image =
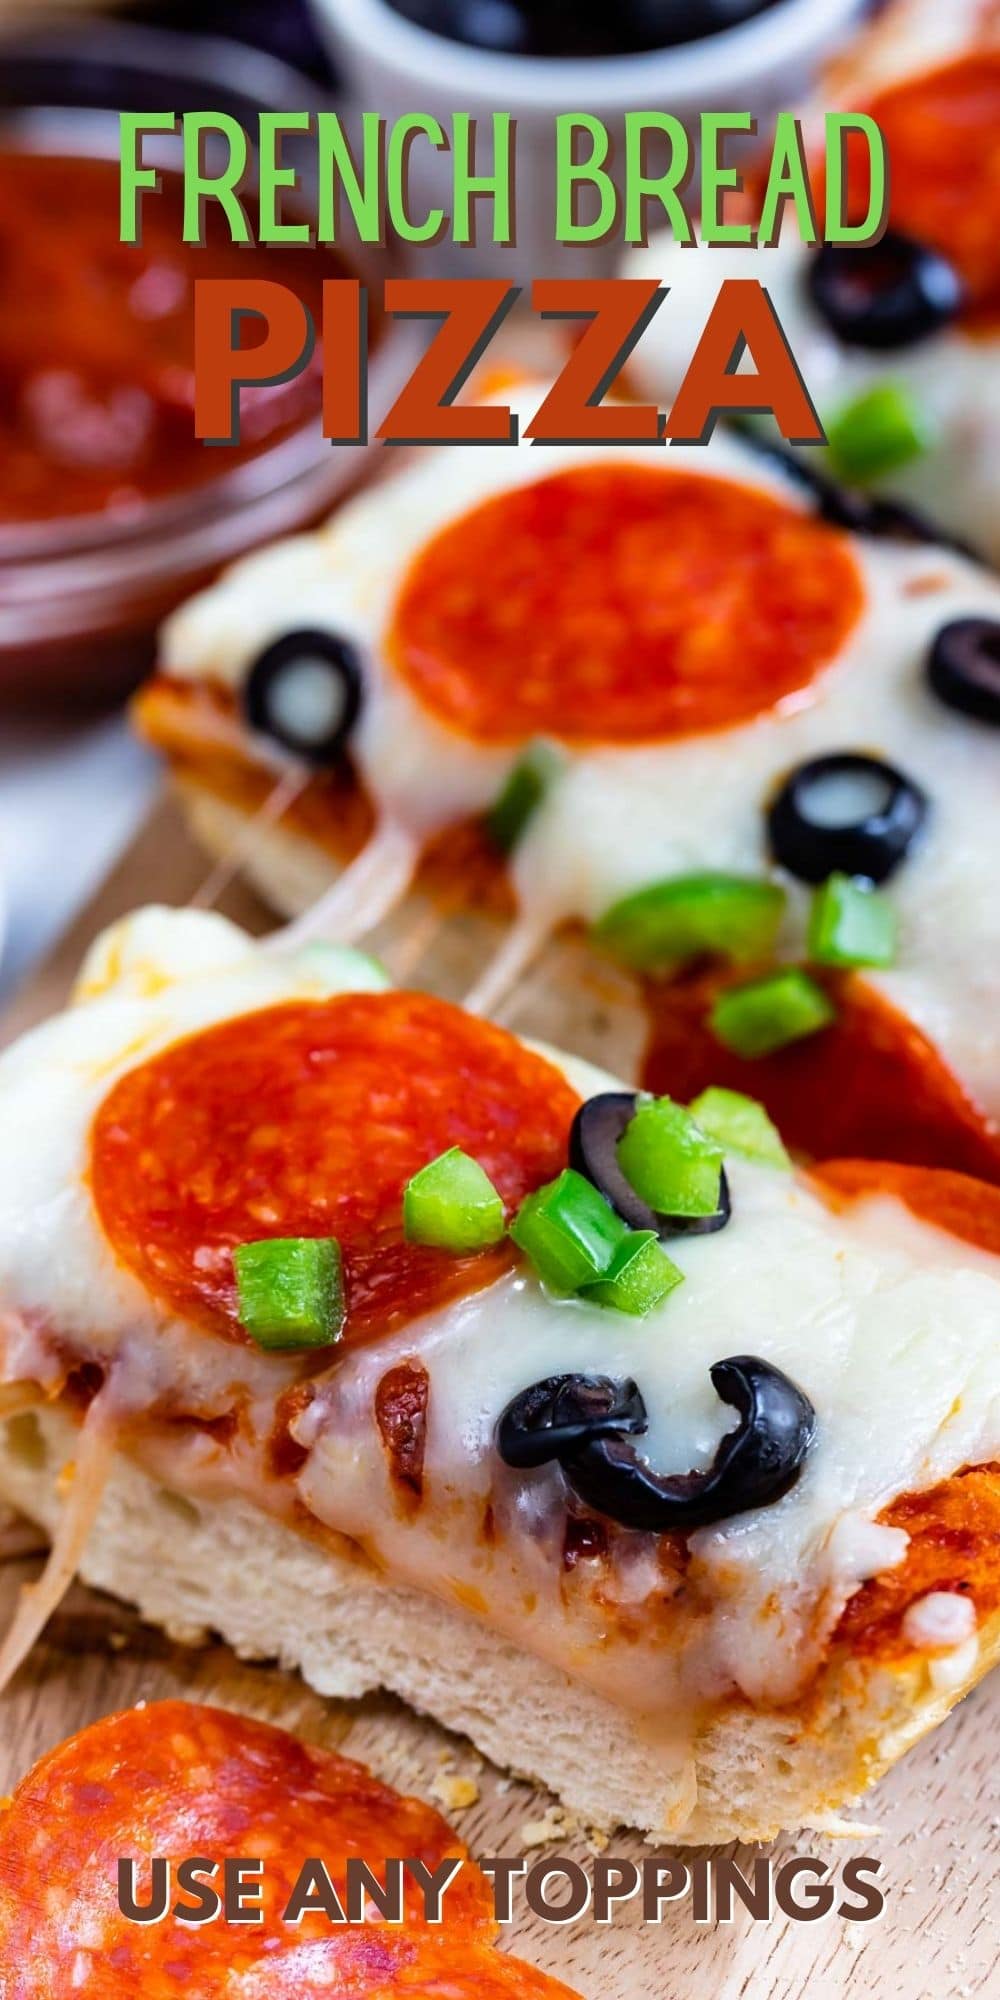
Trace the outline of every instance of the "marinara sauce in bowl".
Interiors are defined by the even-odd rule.
[[[250,121],[260,108],[301,109],[316,105],[315,87],[280,65],[234,45],[166,34],[89,27],[84,34],[46,36],[5,49],[0,87],[0,702],[26,707],[54,698],[91,701],[119,694],[148,667],[156,624],[178,601],[242,551],[316,520],[363,468],[361,447],[332,447],[321,437],[321,358],[290,382],[242,391],[240,444],[206,448],[194,435],[194,283],[197,278],[262,276],[295,290],[319,322],[322,283],[353,269],[332,249],[234,246],[216,204],[207,205],[205,246],[183,245],[182,185],[175,142],[145,141],[145,157],[161,167],[161,190],[144,198],[141,246],[120,243],[116,111],[124,108],[181,110],[209,105]],[[404,369],[373,313],[370,326],[373,404]],[[259,336],[250,320],[242,335],[248,346]]]

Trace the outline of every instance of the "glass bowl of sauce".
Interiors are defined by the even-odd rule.
[[[321,438],[321,361],[288,383],[243,391],[240,444],[208,449],[193,434],[193,287],[196,278],[259,275],[291,287],[318,317],[322,282],[349,269],[333,250],[234,247],[215,205],[208,207],[204,247],[182,244],[182,183],[171,153],[146,141],[146,155],[162,167],[161,190],[145,199],[141,246],[119,243],[117,119],[107,107],[182,110],[211,104],[247,121],[262,107],[305,109],[317,102],[313,85],[280,65],[236,46],[152,31],[88,28],[84,34],[52,34],[8,47],[0,77],[0,523],[0,702],[9,708],[58,699],[98,701],[124,691],[150,664],[154,628],[171,608],[219,567],[262,541],[318,519],[363,468],[362,448],[331,447]],[[407,370],[372,314],[372,402]]]

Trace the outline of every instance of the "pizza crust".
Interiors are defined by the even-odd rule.
[[[783,1829],[824,1826],[951,1709],[1000,1655],[1000,1613],[981,1628],[978,1657],[963,1681],[944,1690],[933,1686],[926,1661],[914,1655],[890,1664],[836,1652],[804,1702],[768,1714],[731,1700],[705,1720],[679,1759],[677,1742],[656,1743],[630,1716],[466,1615],[414,1590],[387,1583],[359,1559],[332,1552],[239,1500],[195,1501],[167,1490],[132,1460],[119,1452],[81,1567],[82,1579],[123,1599],[181,1643],[197,1644],[217,1632],[245,1659],[277,1659],[326,1697],[354,1700],[382,1688],[465,1737],[496,1764],[547,1787],[588,1824],[630,1824],[657,1838],[680,1844],[773,1838]],[[67,1412],[52,1406],[0,1426],[0,1497],[52,1532],[62,1511],[59,1474],[76,1449],[77,1428]]]

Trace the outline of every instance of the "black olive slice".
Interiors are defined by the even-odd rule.
[[[556,1377],[533,1385],[507,1406],[496,1429],[497,1448],[504,1463],[519,1469],[558,1461],[571,1491],[588,1507],[628,1528],[656,1533],[697,1528],[776,1501],[792,1488],[815,1438],[816,1414],[807,1396],[781,1371],[755,1356],[736,1356],[715,1364],[709,1373],[720,1400],[738,1409],[740,1424],[724,1436],[711,1466],[705,1471],[668,1475],[656,1473],[640,1456],[630,1438],[647,1430],[647,1414],[641,1394],[631,1380],[618,1385],[603,1377]]]
[[[849,246],[823,245],[809,262],[807,281],[809,293],[816,310],[843,344],[882,352],[916,345],[956,319],[965,302],[965,287],[957,270],[944,256],[899,231],[890,230],[877,244]]]
[[[571,1125],[568,1156],[570,1166],[592,1183],[629,1227],[639,1231],[652,1230],[664,1241],[681,1235],[712,1234],[725,1227],[731,1218],[731,1196],[725,1172],[721,1172],[718,1209],[711,1215],[695,1217],[673,1216],[652,1210],[631,1186],[618,1161],[617,1146],[636,1111],[637,1093],[608,1091],[582,1103]]]
[[[907,503],[844,486],[813,463],[805,450],[794,452],[785,445],[753,429],[750,424],[738,424],[741,440],[760,456],[780,466],[787,476],[814,500],[817,515],[827,523],[871,539],[897,541],[906,544],[951,550],[980,563],[985,557],[964,540],[952,534]]]
[[[624,1222],[632,1229],[659,1231],[660,1219],[632,1188],[618,1161],[617,1146],[637,1109],[637,1094],[633,1092],[606,1092],[585,1101],[575,1115],[570,1132],[568,1154],[569,1165],[594,1185]]]
[[[359,655],[353,644],[328,632],[303,628],[289,632],[267,647],[253,663],[244,690],[244,708],[251,729],[271,737],[298,758],[317,765],[332,764],[342,755],[362,708],[363,680]]]
[[[647,1426],[646,1408],[635,1384],[631,1379],[618,1384],[603,1376],[567,1375],[544,1379],[521,1393],[506,1407],[497,1427],[497,1448],[504,1463],[517,1468],[535,1467],[564,1457],[584,1443],[597,1438],[643,1432]]]
[[[967,617],[950,622],[937,635],[929,657],[928,672],[930,683],[938,698],[949,707],[964,714],[995,725],[1000,724],[1000,621],[981,617]]]
[[[881,884],[899,867],[923,826],[928,812],[927,797],[916,783],[884,761],[862,753],[842,752],[810,760],[792,771],[770,803],[767,819],[771,846],[775,859],[799,880],[818,885],[836,871]],[[836,805],[823,811],[822,791],[840,780],[857,780],[860,791],[870,790],[870,799],[841,819]]]
[[[587,1505],[630,1528],[658,1532],[704,1526],[777,1501],[794,1485],[815,1436],[815,1410],[807,1397],[786,1375],[756,1357],[742,1356],[721,1361],[711,1368],[711,1379],[721,1400],[739,1410],[740,1425],[724,1437],[709,1470],[667,1476],[652,1471],[626,1437],[593,1438],[563,1464],[570,1488]]]

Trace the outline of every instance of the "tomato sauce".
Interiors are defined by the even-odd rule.
[[[882,128],[888,145],[891,171],[890,222],[896,227],[945,254],[960,271],[968,288],[967,323],[991,331],[1000,324],[1000,48],[985,48],[945,66],[907,78],[875,96],[864,107]],[[867,202],[867,151],[863,146],[851,160],[851,195]]]
[[[902,1529],[910,1538],[904,1562],[866,1583],[849,1602],[838,1627],[834,1642],[846,1644],[855,1656],[877,1657],[881,1662],[905,1658],[915,1650],[901,1627],[907,1607],[932,1591],[950,1591],[971,1599],[981,1622],[1000,1609],[1000,1466],[966,1469],[927,1491],[900,1496],[879,1518],[885,1525]]]
[[[810,1158],[860,1157],[950,1170],[1000,1184],[1000,1133],[972,1101],[933,1044],[917,1028],[862,980],[833,976],[825,979],[839,1012],[835,1025],[761,1060],[744,1059],[720,1045],[706,1023],[715,996],[733,978],[714,972],[693,974],[669,987],[650,983],[646,993],[650,1028],[642,1071],[645,1086],[686,1101],[713,1083],[740,1090],[764,1103],[789,1146]]]
[[[242,391],[242,442],[220,453],[194,437],[194,280],[263,276],[297,291],[319,323],[323,280],[344,273],[333,253],[277,248],[254,250],[233,245],[215,203],[208,206],[205,247],[182,244],[182,178],[166,171],[160,191],[144,199],[141,247],[119,243],[118,165],[110,159],[0,150],[0,458],[0,524],[22,524],[93,513],[129,522],[150,504],[213,480],[276,443],[321,409],[321,359],[292,382]],[[242,339],[249,348],[261,338],[259,322],[246,320]]]
[[[613,462],[565,471],[497,495],[442,529],[417,557],[401,589],[388,646],[389,658],[422,705],[451,729],[478,743],[508,745],[542,733],[570,744],[640,744],[739,726],[806,689],[837,653],[862,614],[862,578],[846,539],[825,524],[758,490],[724,479]]]
[[[403,1242],[402,1191],[416,1170],[455,1144],[480,1161],[510,1210],[530,1191],[558,1173],[566,1163],[568,1131],[579,1100],[558,1071],[503,1030],[426,995],[401,993],[343,995],[321,1002],[292,1002],[219,1024],[181,1041],[118,1080],[96,1115],[91,1136],[90,1182],[101,1223],[117,1256],[164,1305],[216,1334],[242,1340],[231,1251],[239,1244],[268,1237],[334,1236],[341,1245],[348,1295],[347,1340],[369,1338],[493,1281],[512,1261],[507,1245],[466,1258]]]

